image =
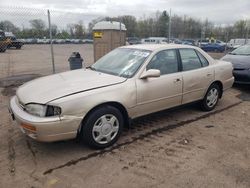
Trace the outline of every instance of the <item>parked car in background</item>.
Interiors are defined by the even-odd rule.
[[[142,44],[167,44],[168,43],[168,39],[164,37],[151,37],[143,39],[141,41]]]
[[[170,43],[178,44],[182,44],[182,40],[175,38],[171,38],[170,41]]]
[[[0,31],[0,52],[4,52],[7,50],[9,43],[10,45],[10,40],[6,38],[5,34],[1,29]]]
[[[66,40],[64,39],[54,39],[54,43],[57,44],[65,44],[66,42]]]
[[[220,59],[227,61],[228,61],[232,63],[234,68],[233,70],[233,74],[235,78],[235,83],[242,84],[250,84],[250,44],[248,45],[244,45],[240,47],[239,47],[231,52],[229,52],[229,53]]]
[[[127,37],[127,42],[131,45],[137,44],[141,44],[141,40],[137,37]]]
[[[234,81],[232,73],[232,64],[224,61],[215,60],[199,48],[193,46],[169,44],[170,45],[136,45],[121,47],[112,51],[100,59],[88,69],[83,69],[61,73],[37,79],[29,82],[18,88],[16,95],[10,100],[10,111],[13,117],[18,123],[23,132],[35,140],[47,142],[74,138],[78,135],[89,145],[96,148],[102,148],[107,147],[115,143],[121,134],[123,127],[128,124],[131,119],[165,109],[196,101],[199,101],[202,109],[206,111],[210,111],[214,109],[222,95],[223,91],[231,87]]]
[[[194,47],[195,43],[195,40],[193,39],[183,39],[182,42],[182,44],[189,45],[193,45]]]
[[[93,39],[83,39],[83,43],[86,44],[93,44]]]
[[[5,32],[6,39],[7,38],[9,39],[9,43],[7,47],[10,48],[22,49],[20,48],[25,44],[20,40],[16,39],[16,36],[11,32]]]
[[[215,44],[221,46],[225,47],[224,48],[226,47],[226,43],[220,40],[218,40],[214,38],[207,38],[205,39],[198,39],[195,43],[196,46],[205,46],[209,44]]]
[[[50,43],[50,39],[37,39],[37,44],[49,44]]]
[[[226,43],[220,40],[217,40],[214,42],[224,47],[227,45]]]
[[[250,44],[250,39],[248,39],[240,38],[242,39],[238,38],[236,39],[231,39],[227,44],[227,48],[234,50],[235,49],[241,46],[246,44]]]
[[[23,39],[25,40],[25,44],[37,44],[38,39],[33,38],[29,38],[27,39]]]
[[[201,44],[200,48],[207,52],[224,52],[225,50],[225,46],[221,45],[217,43],[209,43],[207,44]]]
[[[71,39],[71,43],[74,44],[80,44],[82,42],[81,39]]]
[[[196,46],[201,46],[206,45],[210,43],[209,39],[198,39],[196,42]]]

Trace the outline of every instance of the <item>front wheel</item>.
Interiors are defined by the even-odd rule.
[[[7,49],[7,47],[2,47],[4,48],[0,48],[0,52],[2,52],[2,53],[6,51]]]
[[[201,102],[201,106],[202,110],[206,111],[210,111],[214,109],[217,104],[219,100],[220,93],[221,91],[220,92],[220,87],[216,84],[212,84],[208,89],[208,90],[205,96]]]
[[[91,147],[100,149],[103,148],[108,147],[114,144],[118,139],[121,133],[123,128],[124,120],[122,115],[120,111],[116,108],[112,106],[103,106],[99,108],[98,108],[91,113],[83,123],[80,136],[85,143]]]

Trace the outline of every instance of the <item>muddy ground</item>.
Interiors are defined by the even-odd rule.
[[[39,143],[25,136],[11,120],[8,114],[8,100],[15,92],[16,86],[13,81],[12,75],[23,73],[24,68],[21,63],[17,66],[10,66],[7,61],[2,61],[2,54],[0,54],[0,66],[7,69],[1,71],[0,77],[11,76],[6,79],[0,79],[0,128],[0,187],[99,187],[186,187],[250,187],[250,87],[236,86],[226,92],[214,111],[207,113],[201,112],[197,104],[190,105],[149,115],[135,120],[131,129],[126,129],[116,145],[104,150],[93,150],[75,140],[50,143]],[[38,67],[30,65],[24,72],[30,74]],[[49,67],[41,68],[39,72],[34,73],[45,74]],[[8,56],[15,57],[15,51],[10,51]],[[61,70],[66,69],[67,63],[63,62]]]

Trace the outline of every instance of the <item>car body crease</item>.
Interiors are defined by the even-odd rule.
[[[47,104],[53,101],[66,97],[77,94],[93,90],[107,87],[115,85],[121,84],[127,81],[128,77],[127,79],[123,81],[118,83],[112,84],[107,85],[93,88],[80,91],[71,93],[60,97],[58,97],[47,102],[45,103]]]

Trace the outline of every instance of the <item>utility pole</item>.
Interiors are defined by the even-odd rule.
[[[200,40],[199,44],[198,44],[201,49],[201,43],[203,38],[204,32],[202,25],[201,26],[201,31]]]
[[[168,43],[170,43],[171,31],[171,7],[170,9],[169,18],[169,22],[168,35]]]
[[[122,44],[122,34],[121,29],[122,25],[121,21],[121,17],[120,16],[119,23],[119,32],[120,42],[120,46],[122,46],[121,42]],[[124,45],[124,44],[123,43],[123,45]]]
[[[248,36],[250,25],[250,20],[247,20],[246,25],[246,30],[245,43],[246,45],[248,42]]]
[[[51,54],[52,62],[53,74],[55,74],[55,70],[54,57],[53,45],[52,36],[51,20],[50,17],[50,11],[49,10],[47,11],[48,15],[48,19],[49,27],[50,41]]]

